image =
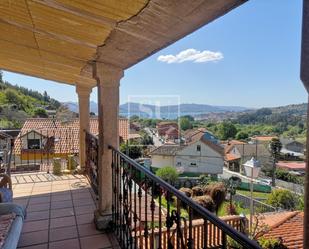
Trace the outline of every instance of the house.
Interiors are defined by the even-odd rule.
[[[290,249],[304,249],[303,242],[303,232],[304,212],[298,211],[281,211],[283,212],[267,213],[258,216],[258,222],[259,220],[257,238],[263,237],[267,239],[280,239],[285,246]]]
[[[166,141],[171,140],[171,141],[175,141],[175,140],[179,139],[179,130],[176,128],[172,126],[170,127],[168,127],[170,128],[166,130],[165,135],[165,137],[164,135]]]
[[[259,143],[252,144],[248,144],[240,142],[236,142],[226,145],[225,150],[225,165],[231,170],[235,170],[233,171],[240,172],[242,169],[242,165],[240,165],[253,157],[260,161],[262,167],[270,167],[271,165],[271,154],[269,150],[268,149],[268,145],[266,144],[257,144]]]
[[[241,155],[234,152],[233,153],[233,149],[234,145],[241,145],[245,144],[244,142],[236,140],[231,140],[224,144],[224,155],[225,165],[229,170],[237,172],[240,172],[240,167]]]
[[[174,122],[163,121],[163,122],[158,123],[156,126],[158,136],[165,136],[167,131],[172,127],[178,130],[178,124]]]
[[[304,157],[304,152],[305,148],[304,144],[295,140],[291,138],[280,138],[280,141],[282,145],[281,153],[286,156],[287,160],[290,156],[290,158],[297,157]]]
[[[206,131],[195,131],[194,135],[192,135],[187,143],[179,145],[163,145],[157,148],[150,152],[152,160],[152,167],[157,168],[161,168],[167,166],[172,166],[177,168],[179,172],[193,173],[214,174],[221,174],[223,171],[224,158],[223,155],[223,148],[215,138],[212,134]]]
[[[13,159],[15,164],[40,164],[46,161],[50,161],[55,157],[62,158],[66,158],[70,155],[78,155],[79,151],[79,119],[73,119],[67,122],[62,122],[53,118],[31,118],[26,120],[19,134],[14,143],[14,155]],[[119,142],[126,141],[129,139],[128,130],[128,120],[120,117],[119,122]],[[98,119],[95,117],[90,117],[90,132],[97,136],[98,134]]]

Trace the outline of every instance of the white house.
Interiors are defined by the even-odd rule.
[[[216,138],[210,133],[206,131],[202,130],[198,130],[190,136],[190,139],[186,139],[188,142],[183,145],[163,145],[157,148],[150,152],[152,160],[152,167],[157,168],[161,168],[167,166],[173,166],[177,168],[180,172],[201,173],[208,174],[220,174],[223,172],[224,160],[224,153],[223,149]]]

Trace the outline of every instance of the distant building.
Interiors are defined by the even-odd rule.
[[[241,155],[237,153],[233,150],[235,145],[241,145],[245,144],[244,142],[236,140],[231,140],[224,144],[224,155],[225,165],[229,170],[237,172],[240,172],[241,164],[240,166],[241,160]]]
[[[201,173],[208,174],[221,174],[223,171],[224,160],[223,153],[223,147],[219,143],[219,142],[211,133],[207,132],[196,131],[194,135],[191,138],[190,142],[180,145],[163,145],[157,148],[150,152],[152,160],[152,167],[159,168],[167,166],[171,166],[176,167],[179,172]]]
[[[225,164],[229,169],[237,172],[241,172],[242,170],[242,164],[253,157],[260,161],[263,168],[264,167],[269,167],[271,164],[271,154],[268,148],[268,144],[263,144],[265,143],[259,144],[260,143],[252,144],[248,144],[241,142],[237,142],[231,143],[226,145],[225,150]]]
[[[26,120],[19,134],[14,143],[14,157],[13,155],[14,164],[42,164],[45,160],[49,160],[55,157],[63,158],[67,158],[68,155],[77,154],[79,153],[79,119],[73,119],[67,122],[62,122],[56,119],[50,118],[31,118]],[[120,142],[129,140],[128,131],[128,119],[119,118],[119,138]],[[90,132],[95,135],[98,135],[98,118],[90,118]]]
[[[304,144],[301,143],[291,138],[280,138],[280,143],[281,141],[282,145],[281,153],[287,156],[294,157],[304,157],[304,152],[305,148]]]
[[[157,129],[158,136],[163,136],[163,137],[165,136],[167,131],[172,127],[178,130],[179,128],[178,129],[178,124],[174,122],[161,122],[159,123],[158,123],[156,127]]]

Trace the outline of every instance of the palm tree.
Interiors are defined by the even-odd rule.
[[[282,148],[282,144],[278,138],[272,138],[272,139],[269,145],[270,151],[272,155],[273,159],[272,174],[272,185],[274,188],[275,184],[275,177],[276,165],[277,159],[280,154],[280,152]]]

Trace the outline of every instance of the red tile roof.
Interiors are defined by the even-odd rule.
[[[306,169],[306,165],[305,162],[288,162],[280,161],[275,165],[278,167],[283,169],[292,170],[304,170]]]
[[[241,158],[240,156],[237,156],[229,153],[225,155],[225,160],[228,161],[232,161],[237,160]]]
[[[303,249],[303,230],[304,212],[296,211],[285,211],[283,212],[267,214],[262,215],[259,221],[261,222],[261,226],[266,226],[265,231],[261,232],[258,237],[271,238],[280,238],[283,240],[283,244],[290,249]]]
[[[67,122],[62,122],[58,120],[51,118],[32,118],[26,120],[21,130],[19,135],[15,141],[14,147],[14,151],[17,155],[21,153],[21,137],[27,135],[29,132],[34,131],[44,136],[49,138],[54,137],[54,146],[53,153],[78,153],[79,149],[79,119],[73,119]],[[119,118],[119,135],[125,142],[128,138],[128,120],[123,118]],[[98,118],[93,116],[90,120],[90,132],[95,135],[98,135]]]
[[[274,138],[278,138],[275,136],[256,136],[251,138],[254,140],[262,141],[266,141],[264,142],[269,141],[270,141]]]

